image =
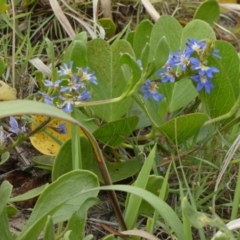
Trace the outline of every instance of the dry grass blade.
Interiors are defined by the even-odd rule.
[[[240,5],[238,4],[219,4],[220,6],[229,10],[231,10],[240,11]]]
[[[71,25],[66,17],[59,4],[57,1],[58,0],[52,0],[48,1],[50,2],[52,9],[57,18],[64,29],[72,40],[74,39],[75,35],[75,33]]]
[[[30,62],[30,63],[45,75],[45,76],[50,77],[52,72],[50,68],[46,65],[38,58],[33,58],[35,59],[31,59]]]
[[[62,0],[63,4],[73,13],[64,13],[67,15],[73,18],[81,24],[86,30],[89,34],[92,39],[94,39],[98,37],[104,39],[105,37],[105,31],[102,26],[101,26],[96,22],[92,21],[94,20],[89,19],[85,16],[81,14],[72,8],[63,0]],[[97,29],[99,30],[98,35],[97,34],[96,30],[95,32],[91,24],[89,24],[89,22],[93,22],[95,24],[95,28],[99,28]]]
[[[231,221],[225,225],[227,226],[229,230],[239,229],[240,227],[240,219],[236,219],[232,221]],[[211,240],[216,240],[214,239],[222,234],[222,232],[220,231],[218,231],[213,237]]]
[[[221,170],[220,171],[218,175],[214,189],[215,193],[217,191],[219,184],[220,183],[225,172],[230,162],[238,148],[240,144],[240,135],[238,135],[238,136],[227,153],[223,161]],[[216,195],[214,195],[212,201],[212,206],[214,213],[215,211],[215,203]]]
[[[155,23],[160,17],[160,15],[153,6],[149,0],[142,0],[142,4],[143,4],[146,10],[149,14]]]
[[[93,0],[92,4],[93,8],[93,24],[94,24],[93,26],[94,30],[94,34],[97,35],[96,33],[97,31],[97,26],[98,16],[97,12],[98,8],[97,9],[98,4],[98,0]]]
[[[106,18],[114,19],[112,18],[112,14],[111,1],[109,0],[100,0],[101,4],[101,9],[103,13],[103,17]],[[97,2],[97,0],[92,1],[95,2],[93,1]]]
[[[238,45],[238,46],[240,50],[240,44],[239,40],[236,36],[235,34],[234,34],[230,31],[224,27],[219,24],[215,23],[215,25],[226,33],[232,36],[235,40]]]
[[[127,235],[138,236],[145,239],[152,240],[159,240],[158,238],[149,233],[142,230],[128,230],[126,231],[122,231],[121,234]]]

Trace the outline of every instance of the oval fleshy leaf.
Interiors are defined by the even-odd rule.
[[[185,141],[196,134],[202,126],[207,119],[207,115],[206,114],[198,113],[194,113],[175,118],[167,122],[159,127],[159,131],[164,135],[171,141],[176,145]]]
[[[208,65],[210,66],[214,66],[219,69],[219,73],[216,73],[212,81],[215,87],[210,94],[201,93],[200,96],[201,98],[205,98],[205,101],[209,110],[209,113],[212,118],[220,116],[224,114],[228,113],[235,103],[239,95],[240,89],[240,81],[239,83],[240,75],[239,66],[240,62],[239,58],[235,49],[231,44],[224,41],[216,41],[216,47],[219,51],[220,59],[213,58],[209,60]]]
[[[94,71],[98,81],[98,85],[92,85],[91,88],[93,94],[91,100],[96,101],[110,99],[118,97],[122,95],[126,90],[128,82],[126,80],[122,70],[119,61],[121,54],[125,53],[129,53],[130,55],[134,55],[131,45],[127,41],[123,40],[118,40],[111,46],[105,41],[101,39],[94,39],[87,44],[87,49],[88,65],[90,69]],[[125,114],[128,110],[132,101],[130,97],[119,102],[115,103],[100,105],[92,107],[91,108],[96,115],[107,122],[113,121],[118,119]]]
[[[114,148],[120,145],[125,139],[127,137],[130,135],[137,125],[139,119],[135,116],[131,117],[124,118],[113,122],[111,122],[97,129],[93,134],[96,139],[105,144],[113,148]]]

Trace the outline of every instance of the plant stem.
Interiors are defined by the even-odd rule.
[[[104,181],[105,185],[113,185],[103,156],[101,151],[94,137],[87,129],[83,128],[82,129],[82,130],[90,142],[93,148],[99,167],[100,171]],[[122,213],[115,191],[108,191],[112,204],[118,220],[121,230],[127,230],[127,227],[123,217]]]
[[[225,114],[215,118],[209,120],[205,122],[203,126],[204,126],[215,123],[216,122],[218,122],[225,119],[229,118],[235,114],[238,110],[240,106],[240,95],[232,108],[231,108],[229,112]]]

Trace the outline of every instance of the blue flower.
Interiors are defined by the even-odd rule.
[[[26,130],[25,125],[20,128],[19,127],[18,123],[15,118],[11,116],[9,120],[9,123],[11,127],[9,130],[10,131],[17,134],[21,134],[25,132]]]
[[[61,134],[67,134],[68,132],[66,127],[66,123],[62,123],[60,124],[55,128],[58,133]]]
[[[74,101],[70,98],[60,97],[63,101],[59,106],[65,113],[69,113],[73,111]]]
[[[59,85],[61,82],[61,80],[56,80],[58,81],[53,82],[49,80],[45,80],[44,83],[45,86],[48,87],[52,87],[56,88],[60,86]]]
[[[166,64],[165,65],[166,68],[170,68],[170,69],[174,68],[174,67],[179,65],[180,63],[181,54],[180,51],[178,51],[176,52],[170,53]]]
[[[60,66],[60,70],[58,72],[60,77],[61,76],[72,75],[72,72],[73,62],[72,60],[69,64],[68,66],[65,62],[63,65],[64,66]]]
[[[199,75],[203,76],[205,75],[210,78],[212,78],[214,73],[216,73],[220,71],[215,67],[211,66],[211,67],[205,65],[201,63],[198,59],[194,58],[190,58],[190,63],[191,61],[192,66],[191,66],[193,70],[197,70],[199,74]]]
[[[82,70],[82,75],[81,80],[84,81],[89,81],[96,85],[98,84],[97,81],[97,79],[93,72],[89,72],[89,68],[87,66],[86,68]],[[81,70],[80,68],[77,69]]]
[[[187,43],[186,44],[187,47],[185,51],[186,55],[190,56],[193,52],[197,52],[197,54],[201,54],[200,53],[206,45],[206,42],[205,41],[201,41],[199,42],[195,39],[188,39]]]
[[[90,92],[85,89],[78,97],[78,100],[81,101],[86,101],[90,99],[91,97],[91,96]]]
[[[5,142],[5,141],[7,137],[3,130],[3,128],[4,127],[0,126],[0,150],[3,146],[4,148]]]
[[[73,90],[77,91],[79,88],[84,87],[84,83],[83,82],[79,82],[78,75],[75,74],[73,77],[73,78],[72,82],[70,79],[69,82],[68,86],[62,86],[60,90],[60,92],[64,92],[69,91],[67,92],[72,92],[72,90]]]
[[[210,82],[212,81],[208,79],[206,75],[195,75],[197,76],[192,76],[191,79],[195,81],[196,83],[197,81],[197,91],[201,91],[204,88],[207,93],[209,94],[212,88],[213,90],[214,86],[212,82]]]
[[[43,93],[39,91],[39,92],[44,98],[44,102],[49,105],[54,106],[53,100],[57,97],[51,97],[45,93]]]
[[[220,49],[214,49],[214,52],[213,50],[212,55],[213,57],[221,59],[221,56],[218,54],[219,50]]]
[[[157,71],[157,75],[162,76],[162,82],[169,82],[167,81],[174,82],[175,80],[175,74],[171,69],[170,67],[166,67],[168,68],[164,68],[164,70],[161,70]]]
[[[189,57],[189,56],[186,52],[186,51],[180,55],[180,57],[179,64],[180,62],[179,66],[180,65],[182,70],[185,71],[189,64],[190,64]]]
[[[156,83],[152,83],[150,80],[146,80],[144,86],[142,86],[141,90],[144,94],[144,98],[148,99],[148,98],[152,97],[155,101],[159,101],[163,99],[165,97],[157,91],[157,85]]]

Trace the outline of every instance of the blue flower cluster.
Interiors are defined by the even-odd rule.
[[[207,66],[207,61],[206,56],[208,56],[210,51],[210,56],[217,58],[221,58],[218,53],[220,51],[217,49],[213,49],[209,48],[207,41],[198,41],[195,39],[188,39],[186,44],[186,48],[182,53],[180,50],[176,52],[170,54],[168,59],[166,63],[162,69],[157,71],[157,75],[161,77],[161,83],[170,82],[174,82],[183,74],[187,73],[194,82],[196,82],[196,87],[197,91],[201,91],[203,89],[209,94],[214,87],[212,80],[215,74],[219,72],[217,68],[213,66]],[[157,90],[157,85],[149,80],[146,80],[145,85],[141,89],[146,99],[152,96],[154,100],[158,101],[164,98]],[[181,69],[181,74],[177,73],[176,69]]]
[[[87,87],[89,82],[97,85],[97,79],[92,71],[90,72],[88,67],[84,69],[80,68],[76,68],[76,71],[73,71],[73,60],[68,64],[63,64],[63,66],[60,66],[60,70],[58,71],[60,79],[54,82],[49,80],[45,80],[44,83],[45,87],[50,88],[50,94],[48,94],[40,92],[44,98],[45,103],[50,104],[48,105],[53,105],[61,109],[67,113],[72,112],[75,101],[86,101],[91,98],[91,94]]]

